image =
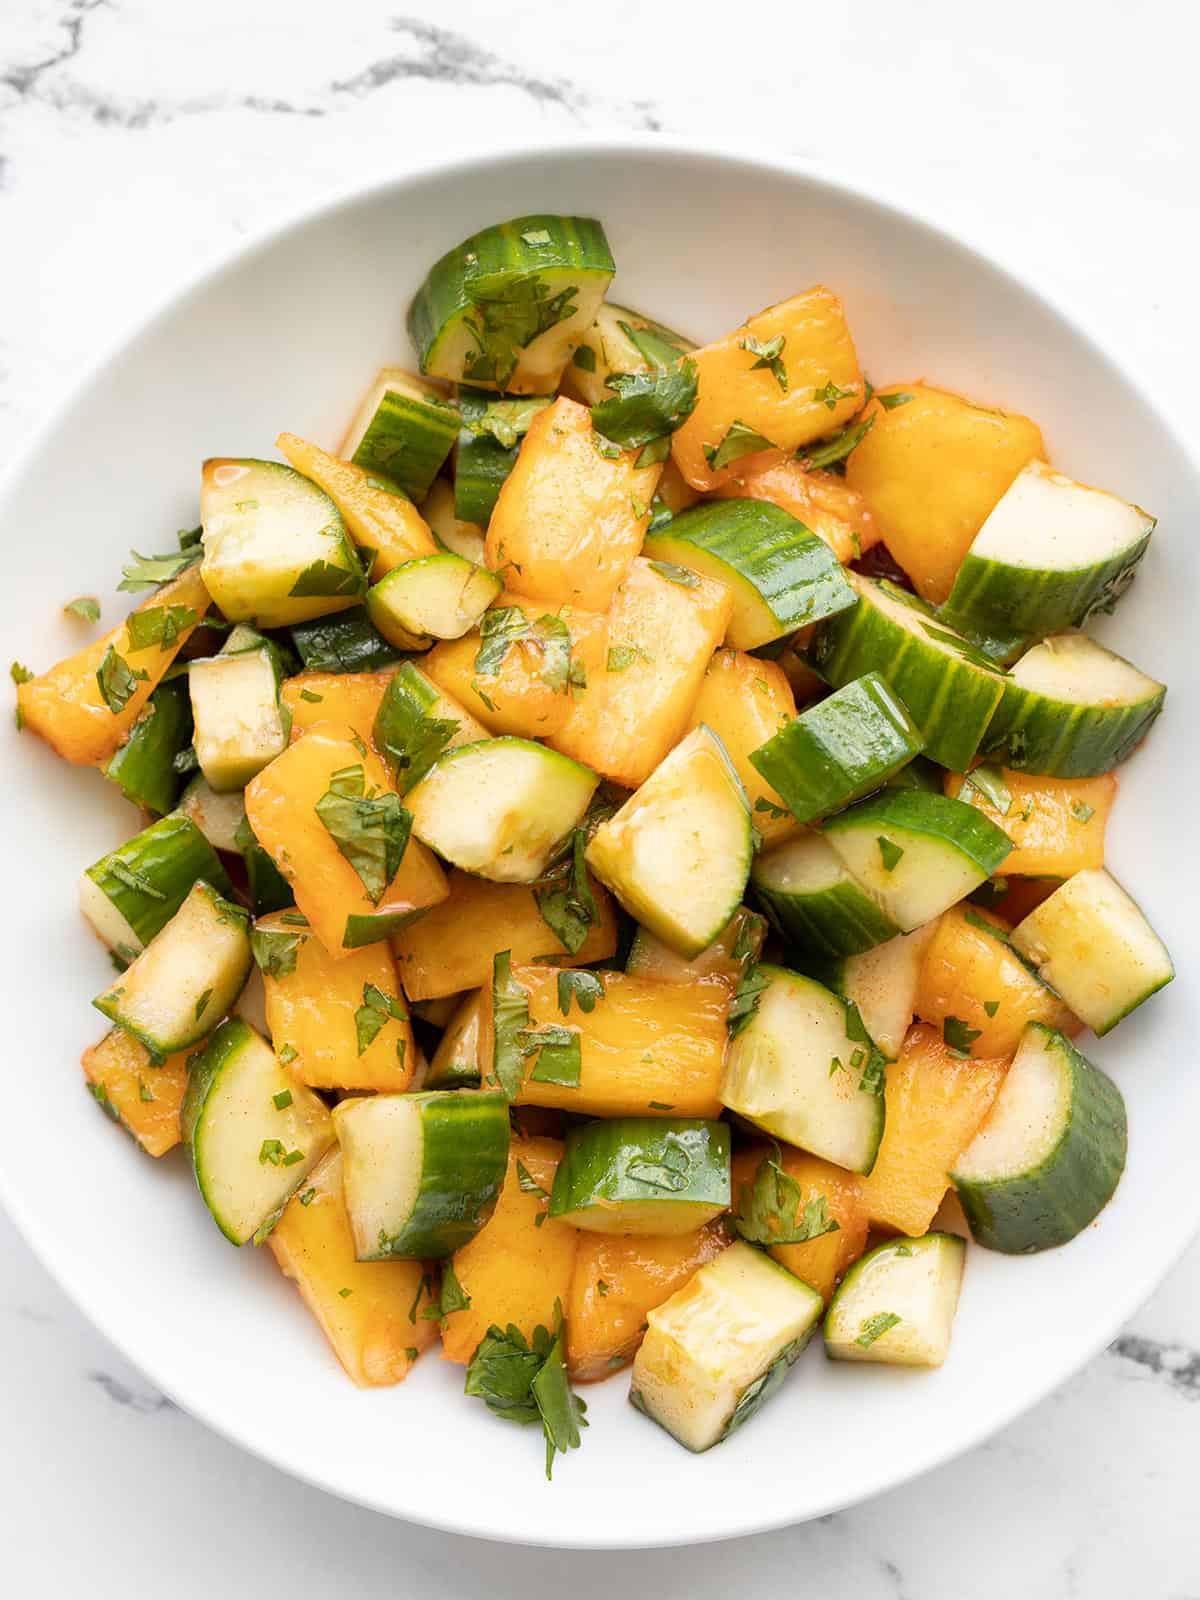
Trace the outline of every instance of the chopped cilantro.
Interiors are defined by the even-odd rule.
[[[573,352],[572,364],[581,370],[591,373],[596,371],[596,360],[595,353],[590,346],[581,345]]]
[[[94,623],[99,620],[101,612],[100,604],[94,596],[81,596],[66,603],[63,608],[64,613],[74,616],[88,623]]]
[[[807,470],[832,467],[844,461],[868,434],[876,419],[875,413],[858,422],[851,424],[817,445],[801,447],[797,454],[803,467]]]
[[[95,676],[100,693],[110,712],[119,716],[136,692],[138,682],[149,682],[149,674],[143,669],[131,670],[126,662],[110,643]]]
[[[250,933],[251,950],[259,969],[267,976],[277,979],[285,978],[295,972],[302,936],[256,927]]]
[[[881,406],[886,410],[892,410],[908,403],[915,397],[910,393],[904,392],[889,394],[879,394],[878,398]]]
[[[987,1000],[983,1002],[983,1009],[989,1018],[994,1018],[997,1014],[1000,1006],[1000,1002],[996,1000]]]
[[[744,456],[775,448],[771,441],[763,436],[743,422],[735,420],[730,426],[720,443],[716,445],[704,447],[705,460],[713,471],[719,470]]]
[[[299,1202],[302,1207],[308,1207],[316,1197],[317,1192],[315,1187],[310,1187],[299,1196]]]
[[[523,1193],[536,1195],[543,1198],[548,1198],[548,1193],[531,1174],[522,1161],[518,1160],[516,1164],[517,1177],[519,1190]]]
[[[199,1020],[208,1006],[213,994],[213,989],[210,987],[204,991],[198,998],[195,1004],[194,1013],[195,1020]]]
[[[1071,808],[1073,817],[1082,824],[1086,824],[1095,813],[1094,807],[1082,802],[1075,802]]]
[[[951,1015],[943,1019],[943,1039],[947,1048],[960,1057],[967,1057],[970,1053],[970,1045],[980,1036],[981,1030],[970,1028],[963,1020]]]
[[[272,1100],[276,1109],[281,1110],[287,1109],[293,1102],[293,1095],[291,1089],[284,1089],[272,1095]]]
[[[855,1341],[861,1347],[868,1348],[880,1337],[901,1322],[901,1316],[889,1311],[878,1313],[863,1320]]]
[[[1011,792],[1004,780],[1001,770],[994,766],[980,765],[967,774],[964,781],[964,787],[968,786],[977,792],[1001,815],[1007,815],[1013,803]]]
[[[782,392],[788,391],[788,377],[782,357],[786,342],[785,335],[778,335],[768,341],[761,342],[751,336],[739,342],[740,348],[757,358],[752,362],[750,370],[766,369],[771,371]]]
[[[194,607],[183,605],[145,607],[130,613],[126,623],[126,631],[130,646],[136,652],[156,645],[163,651],[177,643],[181,634],[193,628],[200,619]]]
[[[409,841],[412,818],[395,793],[367,797],[364,769],[360,764],[335,771],[330,778],[328,791],[315,803],[316,814],[340,852],[354,869],[371,901],[377,904],[399,868]]]
[[[160,587],[178,577],[188,568],[200,559],[201,550],[198,541],[181,548],[179,552],[156,556],[144,556],[132,550],[130,561],[122,569],[123,577],[117,588],[124,592],[137,592],[143,589]]]
[[[805,1202],[802,1188],[783,1168],[779,1149],[777,1145],[773,1155],[763,1156],[752,1183],[742,1185],[738,1196],[735,1229],[746,1240],[764,1245],[803,1243],[839,1229],[839,1223],[828,1215],[828,1198],[822,1193]]]
[[[605,994],[604,982],[601,976],[593,972],[570,969],[559,972],[557,980],[557,995],[560,1012],[564,1017],[568,1015],[573,996],[581,1012],[590,1014]]]
[[[700,582],[699,575],[687,568],[668,561],[652,560],[648,563],[652,569],[665,579],[683,587],[698,587]]]
[[[905,853],[904,849],[885,836],[879,835],[877,840],[883,867],[886,872],[892,872],[903,857]]]
[[[324,696],[305,688],[300,691],[299,698],[308,703],[323,703]]]
[[[756,1012],[766,989],[770,986],[770,978],[752,965],[747,967],[735,993],[727,1018],[728,1033],[731,1038],[737,1037],[748,1024]]]
[[[616,395],[592,407],[592,422],[596,432],[625,449],[644,447],[678,429],[695,408],[698,396],[698,370],[694,361],[685,357],[672,367],[660,367],[645,373],[612,374],[607,382]]]
[[[388,995],[372,983],[366,982],[362,994],[362,1003],[354,1013],[357,1053],[360,1057],[374,1040],[389,1019],[407,1021],[408,1014],[399,999]]]
[[[833,410],[842,399],[853,397],[855,393],[854,387],[842,388],[828,380],[822,388],[814,388],[813,397],[814,402],[823,403],[829,410]]]

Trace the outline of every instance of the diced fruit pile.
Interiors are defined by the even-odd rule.
[[[1086,1028],[1103,1035],[1173,977],[1168,952],[1103,861],[1115,776],[1161,711],[1165,688],[1080,630],[1130,583],[1155,525],[1139,508],[1052,470],[1036,423],[919,383],[871,388],[835,294],[814,286],[703,348],[606,298],[614,266],[599,222],[539,215],[484,229],[435,264],[408,313],[422,375],[382,369],[336,455],[289,432],[276,440],[284,461],[214,458],[203,464],[199,526],[166,555],[133,556],[120,587],[148,597],[105,636],[38,676],[16,666],[19,722],[71,763],[99,766],[142,813],[144,827],[82,874],[80,904],[118,971],[95,1003],[112,1028],[82,1059],[91,1093],[152,1157],[184,1142],[212,1220],[233,1245],[267,1242],[356,1384],[395,1384],[434,1342],[498,1417],[542,1425],[548,1460],[579,1443],[585,1405],[570,1386],[632,1366],[632,1401],[693,1451],[717,1444],[771,1396],[820,1323],[831,1358],[933,1367],[947,1357],[967,1243],[1014,1254],[1065,1244],[1100,1213],[1123,1172],[1127,1129],[1120,1091],[1072,1042]],[[243,999],[258,970],[269,1038]],[[67,609],[94,624],[97,604],[83,596]]]

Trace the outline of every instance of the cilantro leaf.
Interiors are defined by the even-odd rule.
[[[981,1030],[970,1028],[963,1020],[953,1016],[946,1016],[943,1021],[943,1039],[946,1047],[963,1058],[970,1054],[970,1046],[981,1035]]]
[[[879,835],[877,841],[884,871],[891,873],[905,854],[904,849],[885,836]]]
[[[137,683],[149,681],[149,674],[143,670],[131,670],[124,658],[117,654],[114,646],[109,644],[96,674],[96,678],[100,693],[111,713],[117,715],[121,713],[137,690]]]
[[[407,1021],[408,1013],[398,998],[387,995],[375,985],[369,982],[364,984],[361,1004],[354,1013],[357,1053],[360,1057],[374,1040],[389,1019]]]
[[[101,612],[100,604],[96,598],[91,596],[81,596],[66,603],[63,608],[64,613],[75,616],[88,623],[94,623],[99,620]]]
[[[690,569],[672,562],[661,560],[652,560],[648,563],[652,569],[665,579],[683,587],[698,587],[700,580],[698,575]]]
[[[842,388],[828,380],[822,388],[814,388],[813,397],[815,402],[823,403],[830,410],[834,410],[840,400],[851,397],[856,393],[854,387]]]
[[[727,1025],[730,1038],[736,1038],[748,1024],[756,1012],[766,989],[770,986],[770,978],[756,966],[750,965],[745,971],[736,991],[728,1014]]]
[[[868,1348],[880,1337],[902,1321],[901,1317],[893,1312],[885,1311],[871,1316],[863,1320],[855,1343],[864,1348]]]
[[[711,469],[718,470],[745,456],[776,448],[771,441],[741,421],[735,420],[730,426],[722,440],[716,445],[704,447],[704,455]]]
[[[523,1057],[536,1054],[537,1058],[529,1074],[532,1081],[574,1088],[579,1087],[581,1075],[581,1040],[578,1031],[555,1024],[546,1024],[536,1029],[526,1027],[517,1034],[518,1046]]]
[[[774,1155],[764,1156],[758,1167],[753,1182],[740,1187],[735,1224],[736,1231],[748,1241],[765,1245],[803,1243],[840,1229],[839,1223],[828,1215],[827,1196],[818,1193],[806,1203],[801,1186],[782,1167],[779,1149],[776,1145]]]
[[[786,343],[786,336],[778,335],[769,341],[761,342],[751,336],[739,342],[740,348],[757,358],[752,364],[750,370],[767,369],[771,371],[781,390],[786,393],[788,389],[788,378],[782,356]]]
[[[587,868],[585,854],[589,836],[585,823],[573,830],[567,855],[550,865],[533,887],[540,916],[570,954],[576,955],[585,942],[590,929],[600,916]]]
[[[565,1332],[560,1309],[558,1330],[545,1360],[529,1386],[541,1419],[546,1445],[546,1479],[551,1480],[555,1455],[578,1447],[581,1443],[581,1429],[587,1426],[585,1415],[586,1405],[570,1387],[565,1360]]]
[[[516,1164],[517,1179],[520,1192],[528,1194],[533,1194],[543,1198],[548,1198],[548,1191],[543,1188],[532,1175],[524,1164],[519,1159]]]
[[[999,768],[985,764],[977,767],[965,775],[963,788],[969,787],[975,790],[983,798],[1002,816],[1007,815],[1014,800]]]
[[[806,470],[831,467],[841,463],[862,441],[874,425],[876,414],[872,414],[857,423],[852,423],[828,438],[812,446],[803,446],[796,454]]]
[[[118,585],[119,591],[135,593],[144,589],[160,587],[176,578],[200,559],[201,553],[198,542],[164,555],[144,556],[135,550],[131,551],[130,560],[122,569],[122,580]]]
[[[541,1415],[532,1394],[532,1383],[548,1356],[553,1343],[553,1337],[544,1326],[537,1326],[530,1342],[513,1323],[505,1330],[493,1324],[478,1345],[467,1370],[464,1393],[482,1399],[491,1411],[503,1419],[522,1424],[536,1423]]]
[[[910,393],[904,392],[889,394],[881,394],[877,396],[882,407],[889,411],[909,403],[915,397]]]
[[[456,1275],[451,1261],[447,1260],[442,1263],[439,1308],[440,1317],[445,1317],[454,1312],[469,1309],[471,1303],[471,1297],[463,1288]]]
[[[1083,802],[1077,802],[1071,805],[1072,816],[1082,824],[1086,824],[1095,813],[1095,808]]]
[[[366,796],[364,767],[360,764],[335,771],[330,778],[330,789],[315,803],[316,814],[340,852],[354,869],[371,901],[377,904],[398,870],[406,850],[411,830],[412,816],[393,792],[370,797]]]
[[[463,427],[477,437],[490,437],[505,449],[512,450],[527,432],[533,421],[551,403],[549,397],[539,396],[497,400],[464,395],[459,400]]]
[[[571,1001],[573,995],[581,1012],[589,1014],[594,1010],[598,1001],[604,998],[605,990],[602,976],[592,972],[571,969],[559,972],[557,980],[557,995],[560,1012],[564,1017],[569,1014]]]
[[[366,588],[366,580],[362,571],[357,565],[350,567],[323,560],[317,560],[310,563],[300,572],[288,593],[290,597],[332,597],[362,594]]]
[[[609,385],[616,397],[601,402],[592,408],[592,423],[597,432],[625,449],[644,447],[678,429],[694,411],[698,397],[698,370],[694,361],[685,357],[672,367],[655,369],[645,373],[612,374]]]
[[[529,1031],[528,991],[511,976],[511,951],[502,951],[494,955],[492,986],[493,1024],[493,1049],[492,1074],[509,1101],[515,1100],[524,1078],[524,1059],[521,1043],[522,1036]]]
[[[538,273],[515,276],[489,277],[475,282],[468,278],[464,286],[470,305],[461,325],[477,347],[467,353],[463,374],[465,380],[505,387],[517,365],[521,351],[542,334],[575,314],[578,286],[571,283],[554,295]]]
[[[146,607],[132,612],[125,623],[131,649],[139,651],[157,644],[162,651],[171,647],[184,632],[194,627],[199,620],[199,614],[193,607],[184,605]]]
[[[778,1389],[803,1350],[805,1341],[799,1338],[785,1346],[764,1373],[743,1391],[721,1437],[726,1438],[754,1415]]]

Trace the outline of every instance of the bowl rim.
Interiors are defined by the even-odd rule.
[[[414,184],[496,169],[528,157],[645,157],[706,162],[735,171],[748,169],[802,182],[835,198],[847,197],[953,246],[1001,277],[1060,323],[1110,375],[1134,391],[1141,406],[1191,472],[1200,500],[1200,459],[1140,381],[1136,368],[1110,354],[1095,329],[1049,291],[1037,286],[1011,258],[941,219],[936,207],[889,182],[887,195],[862,168],[796,154],[775,155],[750,141],[702,139],[674,133],[589,133],[516,137],[480,156],[460,152],[423,162],[393,175],[340,186],[296,205],[270,224],[222,249],[177,280],[140,315],[123,323],[18,445],[0,477],[0,512],[34,459],[61,427],[62,419],[100,383],[112,363],[185,309],[194,297],[307,226]],[[1173,1232],[1150,1265],[1123,1273],[1124,1290],[1063,1359],[1042,1366],[1021,1399],[965,1428],[951,1443],[917,1444],[901,1471],[866,1470],[861,1488],[798,1514],[742,1518],[737,1526],[695,1532],[666,1530],[661,1537],[539,1537],[475,1527],[460,1517],[403,1511],[379,1498],[290,1461],[261,1442],[243,1439],[232,1423],[214,1416],[208,1403],[181,1399],[173,1383],[162,1381],[154,1355],[133,1354],[127,1331],[93,1293],[72,1285],[69,1265],[0,1167],[0,1203],[43,1268],[98,1332],[187,1414],[235,1446],[301,1483],[391,1518],[442,1532],[518,1546],[588,1550],[666,1548],[705,1544],[794,1526],[856,1505],[903,1486],[968,1452],[1031,1410],[1099,1354],[1172,1271],[1200,1231],[1200,1197],[1193,1216],[1176,1213]]]

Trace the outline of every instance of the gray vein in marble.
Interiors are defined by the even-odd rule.
[[[168,1397],[157,1391],[149,1389],[136,1389],[107,1373],[97,1370],[87,1372],[88,1381],[96,1385],[116,1404],[140,1414],[152,1414],[161,1411],[175,1409],[174,1404]]]
[[[71,0],[67,15],[58,24],[66,36],[61,48],[42,60],[13,69],[0,76],[0,81],[24,97],[35,90],[43,76],[76,57],[83,46],[85,18],[88,14],[107,5],[109,0]]]
[[[415,80],[471,88],[511,87],[541,105],[554,106],[575,118],[589,111],[601,111],[643,131],[659,131],[663,125],[651,102],[599,98],[570,80],[536,76],[453,30],[410,17],[392,17],[389,28],[409,41],[412,49],[373,60],[348,77],[328,82],[304,102],[263,95],[209,95],[178,101],[121,97],[82,83],[70,74],[57,71],[78,57],[84,42],[84,20],[89,13],[103,7],[113,8],[110,0],[73,0],[69,16],[61,22],[67,36],[62,49],[39,61],[14,67],[0,75],[0,82],[21,99],[33,99],[67,114],[83,115],[100,126],[136,130],[170,123],[180,118],[236,110],[265,114],[318,118],[336,114],[347,101],[359,101],[396,83]]]
[[[1128,1332],[1117,1338],[1109,1348],[1109,1354],[1128,1361],[1156,1377],[1164,1378],[1173,1390],[1190,1400],[1200,1400],[1200,1352],[1182,1345],[1162,1342]]]

